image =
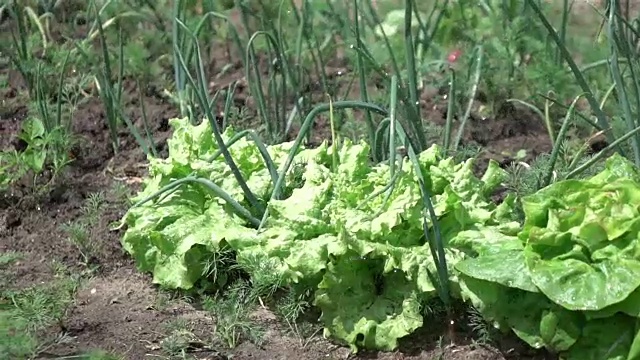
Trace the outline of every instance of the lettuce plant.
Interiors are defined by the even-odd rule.
[[[495,244],[492,249],[457,263],[456,268],[459,272],[464,296],[499,327],[512,330],[534,348],[545,348],[560,353],[563,359],[640,359],[640,344],[637,340],[640,303],[640,175],[630,162],[617,154],[607,160],[605,170],[590,179],[561,181],[522,199],[526,222],[517,237]]]
[[[512,219],[513,196],[498,206],[488,199],[492,192],[504,179],[505,173],[493,161],[482,179],[473,176],[471,160],[457,164],[450,158],[444,158],[438,145],[419,153],[419,167],[412,166],[408,158],[400,159],[393,173],[387,163],[371,164],[369,145],[345,140],[339,147],[328,147],[326,143],[314,149],[302,149],[296,156],[295,165],[287,175],[285,197],[269,201],[273,186],[272,176],[262,160],[263,155],[252,141],[240,140],[228,149],[254,195],[268,208],[270,216],[260,232],[248,216],[239,216],[233,208],[238,206],[254,213],[226,163],[215,156],[217,149],[207,122],[192,127],[186,119],[175,119],[170,122],[175,131],[169,143],[168,159],[150,158],[149,177],[135,200],[140,202],[128,211],[123,220],[127,230],[122,241],[124,247],[136,260],[141,271],[153,272],[154,282],[166,287],[189,289],[205,281],[218,286],[228,281],[229,257],[240,267],[250,263],[270,264],[269,269],[279,279],[277,286],[303,286],[314,295],[314,303],[321,311],[326,335],[349,345],[355,350],[360,347],[391,350],[397,347],[399,339],[415,331],[423,323],[422,304],[438,295],[429,275],[437,271],[423,229],[423,206],[416,171],[421,171],[429,191],[441,229],[450,267],[465,257],[492,253],[504,243],[509,243],[514,250],[521,250],[516,235],[520,225]],[[291,149],[290,142],[268,147],[269,156],[277,167],[282,167]],[[158,190],[174,181],[195,176],[203,181],[186,183],[160,195]],[[204,181],[212,183],[230,197],[224,198],[204,185]],[[231,128],[222,135],[226,142],[235,135]],[[250,277],[264,276],[243,266]],[[457,289],[457,275],[451,272],[451,284]]]

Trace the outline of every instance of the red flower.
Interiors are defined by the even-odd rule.
[[[450,63],[455,63],[458,59],[462,53],[461,50],[457,49],[448,54],[447,61]]]

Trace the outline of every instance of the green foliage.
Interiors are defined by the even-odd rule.
[[[590,61],[607,57],[600,65],[614,83],[606,93],[571,60],[566,7],[561,22],[539,22],[553,5],[511,0],[436,2],[432,5],[406,0],[379,21],[372,1],[304,1],[299,9],[292,2],[222,1],[196,1],[170,1],[125,0],[79,2],[87,36],[69,49],[52,41],[50,19],[58,19],[62,1],[11,2],[10,6],[17,25],[10,47],[2,47],[26,82],[34,107],[19,136],[25,149],[0,154],[0,189],[28,176],[36,178],[51,168],[54,178],[69,161],[69,123],[62,123],[62,100],[74,111],[92,83],[102,99],[115,153],[119,148],[123,122],[150,158],[150,177],[122,222],[129,226],[122,244],[134,256],[141,270],[152,272],[155,282],[169,288],[227,291],[205,299],[204,306],[218,318],[217,334],[232,348],[243,339],[259,340],[260,331],[247,318],[256,301],[286,290],[281,313],[291,327],[298,315],[314,305],[321,310],[325,334],[356,348],[394,349],[400,339],[423,325],[424,309],[442,289],[474,305],[472,326],[484,342],[491,340],[487,320],[513,332],[535,348],[545,347],[574,359],[608,359],[636,357],[640,269],[636,263],[636,230],[637,173],[617,156],[610,159],[604,172],[584,180],[566,180],[538,190],[552,180],[593,175],[606,151],[591,158],[565,146],[566,132],[560,131],[552,156],[541,155],[529,168],[511,172],[511,179],[492,162],[482,180],[472,175],[472,162],[461,158],[459,135],[450,147],[451,122],[468,120],[473,102],[491,105],[485,116],[495,115],[510,97],[538,102],[537,94],[554,92],[561,103],[579,90],[564,65],[565,59],[599,121],[592,126],[605,131],[610,144],[637,129],[638,95],[636,33],[616,12],[607,11],[605,24],[611,53],[595,57],[591,50],[607,48],[584,40],[577,54]],[[163,88],[194,125],[204,114],[208,121],[192,127],[187,120],[174,120],[168,160],[158,158],[143,109],[147,139],[143,138],[125,110],[128,80],[137,79],[141,100],[143,84]],[[298,148],[303,138],[312,139],[310,130],[317,114],[331,107],[320,106],[307,115],[318,93],[329,93],[337,112],[386,96],[391,93],[391,111],[364,105],[364,127],[352,112],[346,124],[357,136],[366,131],[368,143],[341,142],[333,132],[333,147]],[[37,353],[38,340],[31,335],[34,322],[51,322],[58,316],[41,297],[26,292],[2,298],[0,304],[16,307],[10,313],[0,312],[0,324],[12,324],[5,333],[18,334],[10,355]],[[266,131],[268,149],[253,132],[236,132],[229,126],[248,111],[233,107],[237,83],[209,97],[210,84],[226,83],[225,71],[233,67],[233,49],[241,52],[249,96],[254,102],[259,126]],[[418,94],[432,81],[438,86],[450,81],[448,119],[443,151],[426,140],[440,135],[424,124]],[[96,250],[90,240],[91,228],[97,224],[98,201],[86,207],[86,217],[63,227],[87,264]],[[326,66],[337,54],[336,34],[344,43],[345,67],[358,82],[360,103],[343,100],[354,96]],[[219,41],[225,40],[230,61],[217,74],[209,73]],[[181,330],[163,345],[179,355],[193,335]],[[162,61],[173,58],[175,84],[158,84]],[[513,192],[500,206],[489,201],[490,192],[504,181]],[[640,163],[639,136],[620,146]],[[437,257],[432,232],[442,234],[446,264]],[[371,78],[393,79],[390,87],[373,94]],[[298,121],[302,129],[296,143],[282,143]],[[230,8],[236,7],[246,34],[230,22]],[[212,129],[217,123],[219,95],[225,95],[221,129]],[[447,63],[446,53],[461,49],[461,58]],[[544,114],[550,137],[555,133],[552,115]],[[426,217],[428,191],[436,216]],[[375,123],[370,112],[389,117]],[[460,99],[470,102],[462,117]],[[57,94],[57,110],[48,106]],[[57,77],[58,94],[49,84]],[[65,79],[70,72],[81,76]],[[441,76],[449,68],[451,77]]]
[[[534,348],[545,348],[561,353],[564,359],[630,359],[639,356],[634,338],[640,309],[637,295],[640,284],[640,264],[637,259],[640,216],[636,204],[640,198],[640,174],[632,164],[617,154],[607,160],[605,170],[588,179],[560,181],[522,199],[525,218],[524,226],[518,237],[520,241],[496,243],[491,252],[479,253],[477,257],[466,259],[456,264],[460,277],[463,293],[484,316],[501,328],[513,330],[516,334]]]
[[[212,154],[219,153],[207,122],[192,127],[187,119],[175,120],[168,159],[150,158],[150,176],[143,191],[136,198],[139,202],[122,220],[128,227],[122,245],[135,257],[141,270],[154,272],[154,281],[166,287],[191,289],[200,281],[222,289],[232,277],[219,275],[239,268],[249,275],[259,293],[268,296],[279,288],[302,288],[310,292],[328,336],[357,348],[395,349],[399,340],[423,325],[422,307],[437,295],[432,276],[437,268],[423,234],[421,195],[414,168],[405,157],[392,173],[390,165],[369,163],[370,146],[346,141],[336,147],[324,144],[315,149],[302,149],[293,155],[297,165],[287,176],[286,198],[271,198],[273,179],[257,144],[242,139],[228,148],[241,173],[260,203],[266,203],[270,215],[263,230],[257,232],[250,221],[237,216],[228,202],[198,183],[174,188],[171,193],[158,193],[165,184],[195,174],[214,183],[221,191],[241,199],[244,192],[230,175],[229,165]],[[486,319],[499,328],[510,330],[534,348],[546,348],[566,355],[568,359],[591,358],[614,359],[634,348],[640,268],[634,256],[640,216],[632,205],[640,200],[640,175],[631,163],[616,155],[608,160],[604,171],[588,179],[559,181],[522,199],[525,222],[522,228],[516,220],[514,197],[510,196],[498,207],[487,198],[493,189],[506,179],[506,173],[493,162],[481,180],[471,173],[472,160],[461,163],[443,157],[437,145],[418,154],[420,172],[430,193],[441,231],[450,272],[453,295],[469,302]],[[266,148],[275,166],[281,168],[292,149],[291,142]],[[239,334],[229,330],[225,336],[230,347],[238,342]],[[246,328],[243,321],[229,321],[228,330]],[[490,333],[477,318],[475,328],[487,337]],[[230,127],[223,134],[224,143],[235,137]],[[623,328],[613,337],[612,323]],[[216,269],[213,281],[209,281],[211,267]],[[252,211],[247,199],[240,204]],[[614,343],[621,346],[608,353]]]
[[[77,286],[76,282],[71,279],[62,279],[43,286],[37,286],[19,290],[12,290],[4,287],[0,293],[0,357],[9,359],[24,358],[36,358],[39,353],[56,344],[62,343],[68,339],[63,334],[52,339],[40,339],[38,335],[41,331],[61,320],[71,302]],[[7,272],[1,271],[0,275],[7,276]]]
[[[467,69],[481,61],[480,72],[481,76],[478,92],[483,100],[490,105],[488,115],[494,115],[507,99],[514,98],[541,103],[540,94],[546,94],[551,91],[562,96],[574,93],[578,89],[571,81],[571,74],[567,73],[563,64],[557,61],[556,52],[551,46],[548,36],[540,25],[531,9],[524,2],[496,0],[484,1],[463,0],[445,5],[438,1],[434,2],[439,22],[433,31],[431,39],[419,38],[423,42],[429,42],[429,52],[421,51],[416,52],[419,62],[418,68],[423,70],[425,76],[432,77],[434,71],[441,67],[447,60],[447,55],[454,50],[460,50],[460,55],[456,60],[455,68],[465,80],[461,88],[465,90],[472,80]],[[393,10],[387,13],[376,32],[380,34],[383,29],[393,45],[393,55],[402,57],[402,36],[404,24],[404,10]],[[372,45],[372,51],[376,57],[389,57],[379,48]],[[412,24],[417,34],[421,34],[419,23],[414,17]],[[434,17],[428,13],[416,14],[425,21]],[[482,47],[483,56],[480,61],[477,48]],[[550,6],[544,5],[545,11],[552,12]]]
[[[243,340],[249,340],[255,344],[260,344],[264,330],[251,319],[250,316],[255,304],[251,298],[252,289],[244,281],[236,281],[226,293],[215,298],[207,297],[203,300],[203,308],[211,313],[215,316],[216,320],[215,334],[221,338],[229,348],[235,348]]]
[[[68,241],[76,247],[82,256],[82,264],[88,266],[97,259],[100,244],[91,237],[93,228],[98,225],[99,217],[104,204],[104,196],[101,192],[89,195],[82,209],[83,216],[77,220],[61,225],[61,230],[66,233]]]
[[[42,174],[45,169],[52,169],[52,176],[48,183],[53,181],[63,168],[71,162],[67,152],[70,146],[71,142],[64,128],[56,128],[49,132],[46,131],[44,124],[39,118],[30,118],[24,122],[20,133],[18,139],[25,144],[25,149],[2,152],[0,154],[0,190],[6,187],[28,175],[33,181],[30,185],[36,185],[36,178]]]
[[[447,46],[462,46],[467,49],[477,45],[482,45],[485,54],[482,69],[481,92],[493,105],[493,111],[497,111],[499,106],[507,99],[515,97],[525,100],[539,100],[538,94],[552,91],[562,94],[568,93],[569,75],[562,66],[555,61],[555,54],[548,45],[548,38],[534,18],[530,9],[523,2],[494,0],[495,1],[460,1],[446,10],[437,36],[438,43]],[[473,62],[473,54],[469,54],[466,58]]]
[[[398,339],[411,333],[422,325],[421,305],[427,300],[438,295],[429,275],[437,272],[429,245],[424,237],[422,195],[415,172],[408,159],[403,159],[392,178],[388,164],[370,165],[369,146],[346,141],[338,148],[337,167],[333,167],[333,148],[324,144],[318,148],[301,150],[295,156],[299,169],[287,174],[287,198],[273,199],[268,203],[269,217],[263,231],[257,232],[247,220],[237,216],[227,202],[198,183],[182,186],[149,201],[149,197],[171,181],[196,173],[235,198],[242,198],[243,193],[223,159],[207,161],[216,150],[207,122],[192,127],[187,119],[170,121],[175,130],[169,145],[169,159],[150,158],[150,177],[145,182],[145,189],[134,199],[146,201],[130,209],[123,221],[129,227],[121,243],[136,259],[140,270],[153,272],[154,282],[170,288],[191,288],[209,274],[210,262],[217,259],[218,271],[232,268],[221,260],[226,256],[215,256],[231,249],[239,266],[259,283],[280,287],[295,286],[311,290],[315,297],[314,305],[322,309],[326,335],[348,343],[354,350],[359,347],[395,349]],[[475,236],[486,244],[503,232],[516,235],[518,223],[511,221],[512,197],[498,207],[487,198],[506,175],[493,161],[482,180],[472,174],[472,160],[457,164],[450,158],[443,158],[439,147],[435,146],[419,154],[420,169],[433,196],[434,209],[441,226],[449,260],[454,263],[469,251],[479,251],[471,246]],[[257,146],[246,140],[241,140],[228,148],[259,201],[266,202],[273,190],[270,176]],[[280,167],[289,154],[291,142],[267,147],[273,162]],[[224,286],[229,277],[217,276],[212,285]],[[223,135],[225,140],[233,137],[233,131],[229,128]],[[269,264],[270,280],[265,280],[265,264]]]

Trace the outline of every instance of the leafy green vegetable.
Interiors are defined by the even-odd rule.
[[[493,228],[482,231],[469,231],[461,233],[457,240],[470,256],[456,264],[459,275],[463,298],[468,300],[485,316],[500,328],[509,329],[534,348],[546,348],[561,353],[561,359],[638,359],[637,325],[640,312],[640,214],[640,176],[631,163],[617,154],[608,159],[604,171],[589,179],[560,181],[521,200],[526,218],[522,230],[516,237],[494,232]]]
[[[389,273],[383,274],[383,259],[362,258],[353,252],[343,256],[334,263],[330,264],[316,294],[315,305],[323,309],[323,319],[326,325],[325,336],[332,336],[345,341],[353,346],[354,350],[359,347],[393,350],[398,346],[397,339],[410,334],[422,325],[421,305],[419,292],[414,282],[408,280],[406,274],[396,269]]]
[[[510,243],[508,249],[521,251],[523,246],[516,236],[519,226],[512,216],[514,197],[508,197],[499,207],[488,198],[491,193],[505,178],[505,172],[492,161],[482,180],[474,176],[472,160],[457,164],[450,158],[443,158],[439,148],[434,146],[419,154],[420,166],[418,170],[403,158],[396,168],[396,176],[391,177],[389,164],[370,164],[368,144],[345,141],[337,149],[338,166],[333,166],[334,150],[325,144],[315,149],[305,149],[296,154],[296,165],[287,175],[285,198],[269,201],[273,187],[272,177],[256,145],[244,139],[232,145],[229,150],[254,194],[268,207],[270,215],[263,230],[258,232],[243,218],[237,216],[219,194],[198,183],[185,184],[130,209],[123,220],[128,228],[122,241],[125,249],[134,256],[141,270],[154,273],[154,282],[166,287],[189,289],[202,280],[220,286],[228,279],[222,274],[232,266],[222,261],[221,253],[231,251],[237,264],[268,263],[278,286],[305,286],[315,294],[315,305],[321,310],[326,335],[349,344],[355,352],[359,347],[394,349],[400,339],[422,326],[421,304],[437,294],[428,274],[436,271],[428,243],[424,238],[422,198],[415,171],[421,171],[443,230],[443,240],[450,267],[469,255],[496,253],[492,244]],[[241,205],[253,212],[235,179],[221,157],[215,157],[218,149],[206,122],[194,127],[184,118],[169,121],[175,130],[169,144],[169,157],[165,159],[150,158],[149,177],[145,182],[145,188],[134,200],[146,199],[174,181],[193,175],[210,181]],[[292,146],[286,143],[267,148],[276,167],[281,167]],[[228,128],[223,135],[225,143],[236,134]],[[264,274],[255,273],[247,266],[249,276],[264,278]],[[521,279],[521,287],[534,286]],[[452,282],[457,283],[456,275],[452,274]]]
[[[463,274],[465,274],[481,280],[489,281],[509,287],[537,293],[538,289],[532,281],[525,263],[522,249],[509,249],[509,244],[505,244],[505,250],[482,254],[480,257],[466,259],[456,264],[456,269]],[[514,244],[513,247],[518,246]]]
[[[461,286],[465,295],[469,297],[471,302],[487,319],[495,322],[497,327],[504,329],[510,329],[518,336],[534,348],[548,347],[556,351],[563,351],[569,349],[576,342],[580,335],[582,319],[579,314],[568,311],[552,303],[541,294],[508,287],[493,282],[475,279],[462,274],[461,279]]]
[[[633,318],[622,315],[616,315],[606,319],[593,320],[587,323],[582,330],[582,335],[578,342],[568,351],[564,357],[567,360],[594,360],[598,359],[617,360],[624,360],[629,359],[631,355],[629,351],[636,335],[635,322]]]
[[[599,310],[625,300],[640,284],[640,262],[637,257],[640,252],[640,243],[637,238],[640,227],[640,185],[627,177],[626,165],[624,160],[616,155],[609,160],[603,173],[589,180],[572,180],[556,183],[524,199],[523,206],[526,216],[524,228],[520,236],[527,241],[525,256],[533,281],[544,294],[558,304],[570,310]]]

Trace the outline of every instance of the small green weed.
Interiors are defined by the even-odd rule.
[[[282,287],[284,282],[277,270],[278,263],[273,260],[269,260],[262,258],[245,256],[238,266],[251,275],[251,290],[249,294],[251,301],[259,301],[260,297],[268,298],[272,298],[275,293]]]
[[[28,319],[28,329],[32,331],[42,330],[47,326],[61,320],[65,315],[67,308],[70,304],[77,289],[78,283],[70,278],[66,278],[48,286],[34,287],[15,292],[9,291],[2,295],[10,300],[13,307],[13,313],[15,317],[23,319]]]
[[[199,341],[190,327],[190,325],[185,319],[177,319],[170,322],[165,325],[168,336],[162,340],[162,348],[167,354],[174,357],[179,356],[185,357],[194,341]]]
[[[52,338],[44,339],[39,338],[40,332],[51,325],[58,323],[64,318],[76,292],[79,283],[71,278],[64,278],[44,286],[38,286],[20,290],[5,290],[0,293],[0,358],[12,359],[21,358],[31,359],[46,351],[52,347],[71,340],[62,333]]]
[[[18,139],[21,149],[0,153],[0,189],[6,188],[15,182],[26,177],[31,177],[30,185],[34,188],[35,194],[43,194],[50,188],[62,171],[71,161],[68,155],[72,142],[68,133],[61,126],[47,133],[42,119],[32,117],[23,123]],[[39,186],[38,179],[43,175],[45,170],[50,170],[51,174],[43,185]]]
[[[22,259],[23,255],[18,252],[13,251],[9,251],[7,252],[3,252],[0,256],[0,270],[3,270],[13,263],[21,259]]]
[[[168,355],[170,359],[191,359],[196,358],[189,354],[199,351],[207,351],[216,352],[210,341],[206,339],[202,339],[194,333],[193,325],[185,319],[179,318],[165,324],[165,329],[168,334],[162,341],[161,343],[163,351]]]
[[[81,279],[77,276],[69,276],[68,271],[56,263],[52,264],[55,275],[55,280],[46,285],[40,285],[18,290],[9,288],[9,283],[4,284],[4,280],[11,277],[11,264],[23,258],[22,254],[15,252],[7,252],[0,255],[0,300],[0,359],[35,359],[51,355],[49,351],[59,345],[67,343],[73,339],[61,332],[50,337],[42,338],[42,331],[62,322],[72,304]],[[123,357],[116,356],[100,350],[95,350],[82,355],[75,356],[74,359],[98,360],[124,360]]]
[[[215,334],[220,337],[229,348],[235,348],[241,341],[246,340],[256,344],[261,344],[264,331],[260,326],[250,319],[250,313],[254,308],[254,304],[251,300],[251,289],[246,282],[239,280],[223,295],[212,297],[204,297],[202,304],[204,309],[212,314],[215,318],[216,323],[215,328]]]
[[[436,348],[437,354],[434,360],[444,360],[445,358],[445,354],[444,337],[442,336],[440,336],[436,344]]]
[[[0,289],[8,288],[11,283],[12,279],[12,275],[9,270],[11,265],[16,262],[22,259],[23,255],[20,253],[12,251],[8,251],[0,254]]]
[[[153,309],[160,311],[164,311],[164,310],[168,309],[172,302],[173,298],[171,294],[167,292],[158,292],[154,300],[154,304],[152,305]]]
[[[480,312],[476,308],[471,307],[468,311],[467,316],[468,321],[468,325],[471,330],[475,336],[474,341],[476,343],[479,345],[488,345],[493,343],[494,332],[490,323],[485,320]]]
[[[96,259],[101,249],[99,243],[93,240],[91,236],[91,232],[99,220],[100,214],[105,203],[104,194],[101,192],[89,195],[82,209],[82,216],[77,220],[61,225],[61,230],[67,234],[68,241],[74,245],[79,251],[82,257],[82,264],[87,267]]]
[[[124,182],[118,181],[114,181],[111,186],[110,192],[114,202],[118,204],[127,205],[129,206],[132,205],[131,199],[133,195],[131,188],[127,186]]]
[[[300,294],[291,288],[285,295],[278,299],[275,306],[276,312],[280,319],[284,320],[290,330],[299,340],[302,347],[304,347],[323,329],[320,325],[311,321],[307,321],[304,316],[312,307],[311,301],[312,297],[309,291]]]
[[[182,302],[190,304],[194,302],[193,295],[186,292],[179,291],[173,290],[160,290],[156,295],[154,299],[154,303],[150,306],[154,309],[161,312],[168,309],[171,305],[177,302]]]

